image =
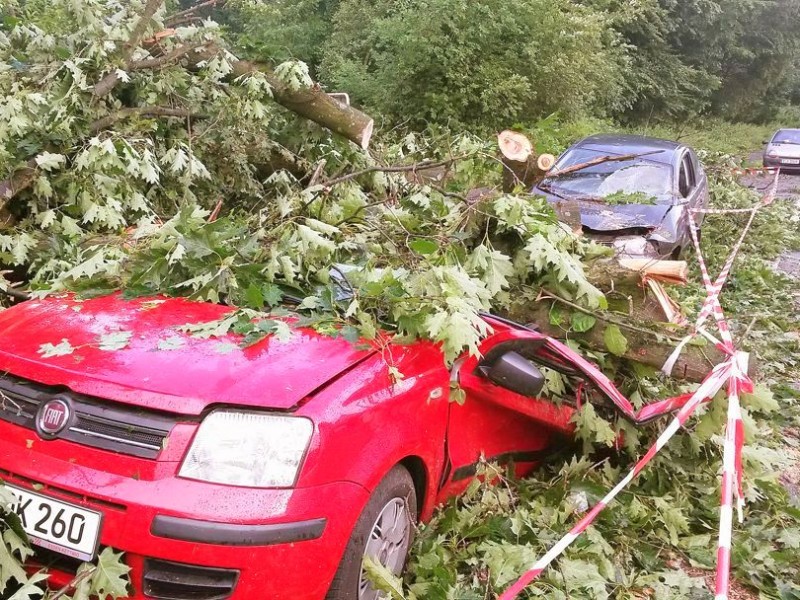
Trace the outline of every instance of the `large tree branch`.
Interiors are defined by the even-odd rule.
[[[168,117],[185,118],[189,117],[200,118],[200,115],[195,114],[185,109],[162,107],[138,107],[136,108],[125,108],[95,121],[90,125],[90,131],[94,135],[120,121],[134,116],[145,117]]]
[[[127,63],[131,58],[135,50],[143,38],[148,26],[158,10],[164,2],[164,0],[148,0],[146,4],[143,12],[139,20],[135,26],[128,40],[123,48],[123,60]]]
[[[123,46],[122,55],[123,62],[127,68],[134,51],[143,38],[148,26],[158,10],[165,0],[148,0],[140,17],[133,29],[129,38]],[[108,95],[116,86],[120,80],[115,71],[113,71],[105,76],[94,86],[93,95],[98,98]]]
[[[232,77],[239,77],[253,73],[260,73],[265,77],[272,90],[273,98],[277,103],[291,111],[320,125],[354,142],[364,149],[368,147],[373,132],[374,122],[368,115],[331,97],[317,84],[305,88],[297,89],[291,88],[282,81],[266,66],[258,63],[242,60],[235,60],[232,64]],[[188,54],[189,68],[196,68],[201,64],[216,57],[222,50],[215,45],[211,44]]]

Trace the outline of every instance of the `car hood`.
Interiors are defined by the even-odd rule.
[[[788,144],[774,143],[769,145],[768,152],[775,151],[780,157],[791,158],[800,158],[800,145],[794,144]]]
[[[63,385],[76,392],[144,407],[197,416],[212,404],[230,404],[282,410],[288,410],[341,373],[370,355],[372,351],[358,348],[344,339],[325,336],[304,328],[294,328],[286,341],[273,336],[247,348],[238,346],[240,339],[230,334],[202,339],[178,331],[184,325],[215,321],[231,313],[233,309],[213,304],[164,297],[127,300],[115,295],[82,301],[70,296],[29,301],[0,312],[0,370],[48,385]],[[102,338],[109,342],[131,336],[123,348],[105,350],[100,347],[101,337],[117,332],[116,336]],[[66,339],[63,355],[46,357],[42,345],[62,343]]]
[[[669,204],[625,204],[615,205],[607,204],[601,201],[591,201],[566,198],[561,198],[536,187],[534,193],[545,197],[550,204],[555,206],[560,204],[579,207],[581,215],[581,225],[590,230],[602,232],[641,228],[654,229],[659,227],[665,220],[673,206]]]

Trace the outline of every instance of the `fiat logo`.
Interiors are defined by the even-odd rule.
[[[73,412],[69,399],[65,397],[56,397],[44,403],[40,406],[36,416],[36,428],[41,437],[48,439],[56,436],[67,427],[71,419]]]

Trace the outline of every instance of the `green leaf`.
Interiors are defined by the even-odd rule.
[[[628,346],[628,342],[617,325],[610,324],[606,328],[604,334],[604,342],[608,351],[617,356],[623,356],[627,350]]]
[[[594,316],[581,312],[573,312],[571,316],[571,324],[572,330],[578,333],[583,333],[589,331],[596,324],[596,319]]]
[[[69,342],[66,338],[63,338],[60,343],[55,345],[51,343],[46,343],[39,346],[38,353],[40,354],[45,358],[63,356],[72,354],[76,349]]]
[[[119,598],[127,596],[127,590],[129,582],[128,574],[131,568],[122,561],[123,552],[115,553],[111,548],[107,547],[102,550],[97,561],[97,568],[91,578],[91,588],[102,600],[109,596],[113,598]]]
[[[435,241],[427,239],[415,239],[408,243],[409,248],[418,254],[427,255],[435,253],[439,247]]]
[[[752,393],[743,393],[741,399],[742,405],[751,411],[767,414],[775,412],[779,410],[780,406],[773,393],[767,386],[760,384],[755,386]]]
[[[370,557],[366,556],[363,562],[363,567],[368,579],[376,590],[388,593],[392,600],[406,600],[406,596],[403,591],[402,580],[396,576],[387,568]]]
[[[127,347],[133,334],[131,331],[122,331],[122,330],[99,335],[99,349],[105,351],[114,351],[123,349]]]
[[[587,402],[572,416],[571,421],[576,427],[576,433],[579,438],[589,443],[597,443],[609,447],[613,446],[617,439],[617,435],[606,420],[598,416],[593,405]]]
[[[283,300],[284,293],[279,286],[270,283],[262,287],[262,294],[263,298],[267,305],[274,307],[279,305]]]
[[[264,307],[265,299],[261,288],[255,284],[250,284],[246,290],[244,297],[247,305],[255,309],[260,310]]]

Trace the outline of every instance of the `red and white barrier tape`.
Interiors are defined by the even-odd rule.
[[[716,280],[712,283],[699,243],[695,222],[690,212],[690,227],[707,295],[692,334],[683,339],[664,366],[664,371],[670,373],[683,347],[697,334],[705,335],[729,355],[728,360],[716,366],[678,412],[673,420],[648,451],[636,464],[631,472],[587,513],[571,530],[509,588],[499,596],[499,600],[513,600],[582,534],[614,498],[634,479],[685,423],[701,404],[710,400],[727,382],[729,405],[724,450],[715,600],[728,600],[731,556],[733,499],[735,493],[740,521],[742,520],[742,453],[744,441],[744,432],[739,399],[741,392],[752,391],[752,383],[747,375],[749,354],[737,351],[719,300],[719,295],[758,210],[774,201],[780,170],[775,170],[775,179],[769,193],[752,209],[750,218]],[[717,324],[722,342],[717,340],[703,328],[704,323],[712,314]]]
[[[670,424],[661,434],[645,455],[639,460],[631,471],[601,500],[583,517],[581,521],[524,574],[519,580],[500,595],[499,600],[513,600],[531,582],[543,572],[551,562],[561,554],[577,539],[616,496],[639,475],[644,468],[677,432],[701,404],[713,398],[731,376],[733,372],[733,360],[731,359],[714,368],[701,385],[692,395],[688,402],[681,408]]]

